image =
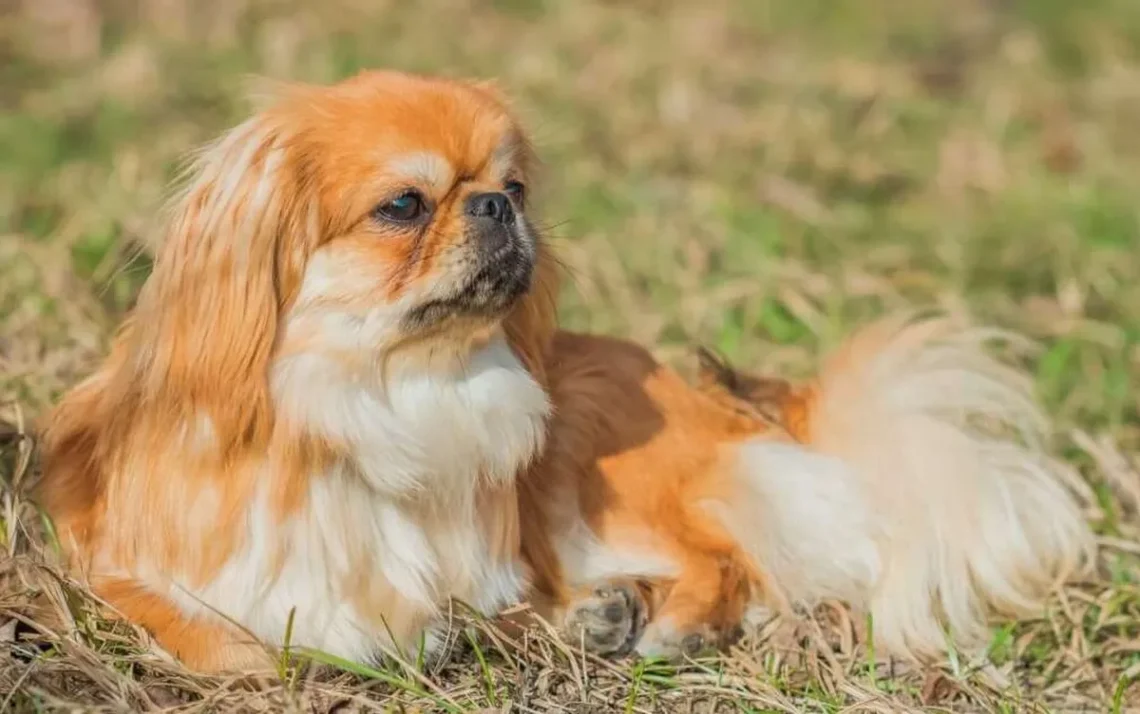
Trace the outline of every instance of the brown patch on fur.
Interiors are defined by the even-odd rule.
[[[677,564],[678,577],[649,580],[647,598],[658,616],[669,616],[682,625],[711,625],[719,629],[735,628],[753,591],[764,588],[764,578],[750,564],[728,532],[700,506],[709,500],[728,498],[720,446],[766,431],[766,425],[732,401],[693,389],[674,372],[656,363],[644,349],[621,340],[558,332],[546,365],[555,412],[545,458],[522,480],[523,553],[534,572],[534,582],[542,598],[564,608],[575,596],[552,539],[580,512],[597,538],[619,550],[639,545],[625,542],[633,533],[649,537],[645,546]]]

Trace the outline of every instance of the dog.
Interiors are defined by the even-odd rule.
[[[449,603],[459,601],[490,617],[523,600],[593,653],[678,657],[731,642],[748,614],[837,598],[873,615],[877,645],[896,654],[938,653],[948,627],[961,643],[981,638],[990,612],[1029,612],[1089,559],[1091,534],[1042,441],[1044,426],[1024,378],[983,351],[986,332],[940,319],[887,319],[858,331],[806,386],[752,377],[706,356],[703,381],[693,386],[632,342],[558,329],[559,264],[534,221],[527,196],[537,157],[506,96],[492,83],[368,70],[331,86],[283,85],[255,115],[197,153],[172,203],[153,269],[103,366],[64,397],[48,417],[38,499],[52,519],[68,564],[110,608],[149,631],[159,645],[196,671],[245,671],[270,665],[269,645],[292,643],[364,663],[386,655],[434,656],[447,635]]]

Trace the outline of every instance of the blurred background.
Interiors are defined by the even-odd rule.
[[[845,669],[786,666],[768,650],[729,664],[735,681],[780,711],[849,711],[856,701],[880,711],[953,697],[958,711],[997,711],[1027,711],[1038,697],[1066,711],[1136,711],[1140,675],[1140,313],[1140,0],[150,0],[0,0],[0,544],[9,555],[21,551],[18,514],[33,452],[4,422],[27,425],[106,354],[109,339],[147,274],[158,209],[186,153],[248,115],[247,91],[255,75],[329,83],[369,66],[498,79],[512,95],[546,163],[535,201],[548,232],[572,274],[562,302],[565,325],[639,339],[681,369],[691,369],[696,343],[715,348],[740,365],[797,377],[859,321],[890,308],[934,305],[1025,332],[1041,344],[1029,367],[1056,422],[1059,447],[1090,480],[1098,502],[1091,515],[1104,545],[1093,582],[1069,593],[1048,619],[997,627],[989,656],[1029,685],[1008,698],[989,670],[960,672],[955,658],[947,677],[882,680],[847,651]],[[126,680],[122,638],[91,636],[64,657],[38,659],[26,669],[0,660],[0,681],[31,682],[66,699],[112,701],[137,710],[164,680],[152,662]],[[0,556],[0,613],[25,612],[30,580],[4,577],[19,561]],[[175,671],[169,680],[182,698],[215,697]],[[454,691],[479,691],[483,679],[469,667]],[[44,711],[37,698],[16,697],[16,711]],[[231,702],[246,702],[244,685],[234,685]],[[14,631],[0,617],[0,644]],[[625,710],[633,711],[638,675]]]
[[[1075,427],[1129,449],[1136,448],[1140,328],[1140,6],[1136,0],[701,0],[417,0],[0,0],[0,400],[34,416],[103,356],[109,335],[147,273],[146,250],[166,186],[187,151],[245,117],[251,75],[329,82],[368,66],[498,78],[515,98],[546,163],[538,201],[542,219],[573,273],[563,304],[566,325],[628,336],[655,346],[664,359],[685,365],[698,341],[743,364],[797,375],[811,369],[810,353],[832,343],[858,320],[893,306],[935,304],[1016,328],[1044,341],[1034,367],[1042,393],[1064,429]]]

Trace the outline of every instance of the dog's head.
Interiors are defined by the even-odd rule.
[[[333,304],[341,311],[361,319],[376,349],[454,330],[459,332],[502,319],[531,286],[537,255],[537,237],[526,217],[526,194],[532,160],[529,144],[498,95],[484,86],[383,73],[368,73],[331,88],[299,91],[263,116],[263,130],[276,124],[287,134],[268,140],[280,152],[282,179],[306,194],[303,200],[316,230],[301,278],[295,310]]]
[[[275,354],[314,346],[349,359],[383,360],[402,351],[424,354],[461,351],[502,327],[528,368],[541,372],[541,353],[552,329],[555,271],[528,216],[527,192],[534,160],[528,141],[501,95],[489,84],[368,71],[331,87],[290,86],[278,91],[266,108],[200,153],[173,208],[170,226],[129,328],[135,344],[136,375],[145,390],[176,391],[186,408],[206,406],[215,422],[231,411],[237,423],[224,425],[230,434],[257,428],[250,416],[265,405],[267,371]]]

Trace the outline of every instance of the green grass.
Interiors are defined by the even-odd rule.
[[[1140,655],[1140,473],[1140,6],[1132,0],[972,0],[953,3],[909,0],[711,0],[701,3],[584,0],[260,1],[72,2],[53,26],[29,10],[0,15],[0,311],[0,406],[7,421],[32,420],[95,364],[146,274],[155,212],[185,152],[243,117],[250,74],[327,82],[375,65],[501,79],[531,128],[546,165],[538,202],[555,244],[574,274],[562,301],[565,325],[635,338],[687,370],[695,343],[710,344],[738,363],[797,377],[811,372],[814,357],[863,319],[901,305],[935,305],[1024,332],[1042,344],[1031,366],[1056,425],[1057,446],[1093,486],[1098,501],[1089,513],[1106,540],[1096,578],[1070,589],[1042,621],[995,624],[991,663],[958,661],[916,672],[869,663],[875,649],[848,636],[862,629],[827,609],[813,631],[753,633],[731,657],[683,670],[594,662],[541,634],[508,648],[473,639],[454,663],[435,673],[293,671],[296,657],[282,659],[282,681],[242,682],[190,677],[152,655],[134,632],[83,615],[85,634],[71,637],[66,622],[40,622],[53,649],[31,662],[0,658],[0,691],[16,711],[51,710],[73,700],[110,709],[345,706],[557,711],[683,711],[688,702],[722,711],[979,710],[1076,709],[1124,711],[1140,706]],[[86,611],[82,594],[36,567],[37,518],[21,495],[35,470],[26,441],[0,436],[4,546],[12,558],[0,562],[0,650],[12,616],[36,619],[35,595],[76,617]],[[482,638],[504,638],[477,623]]]

